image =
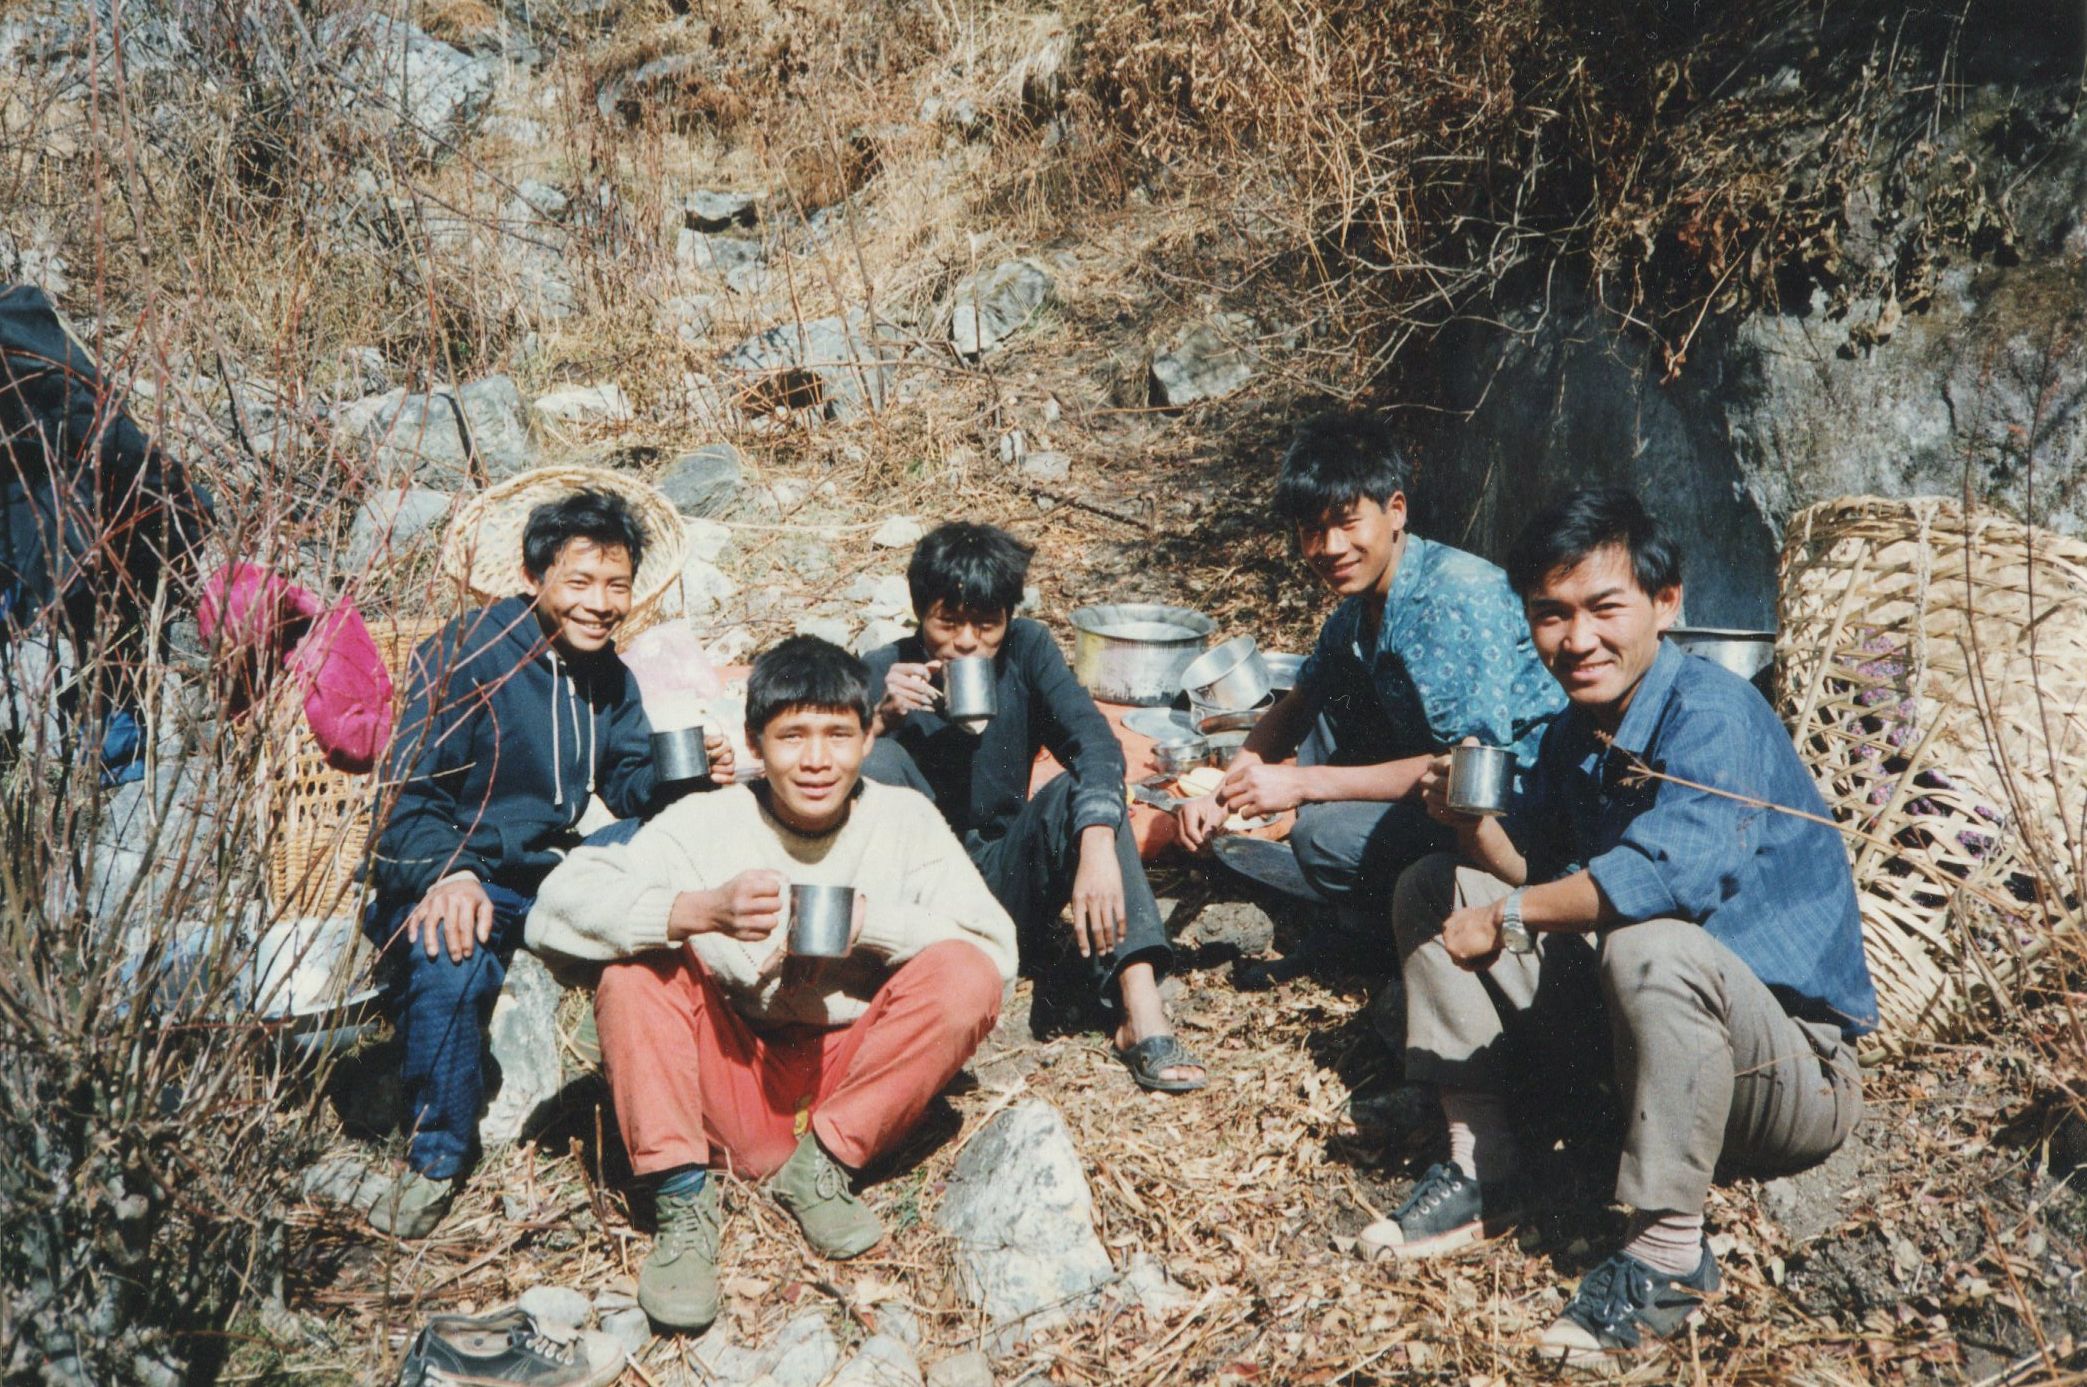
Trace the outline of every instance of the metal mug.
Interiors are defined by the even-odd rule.
[[[1460,813],[1487,816],[1504,814],[1508,809],[1515,765],[1512,749],[1474,745],[1460,745],[1450,749],[1451,762],[1447,796],[1449,808]]]
[[[699,725],[693,727],[653,732],[651,736],[651,752],[659,781],[665,785],[700,779],[710,774],[710,765],[705,742],[706,728]]]
[[[1153,749],[1153,763],[1160,772],[1171,775],[1180,775],[1208,762],[1210,749],[1209,743],[1203,736],[1195,735],[1157,743]]]
[[[845,885],[793,884],[789,889],[789,914],[787,930],[787,951],[793,957],[836,958],[848,955],[852,935],[855,895],[854,888]]]
[[[986,722],[997,713],[997,672],[992,657],[975,656],[955,659],[946,663],[942,672],[945,699],[944,713],[950,720],[960,722]]]

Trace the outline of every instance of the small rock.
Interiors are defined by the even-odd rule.
[[[617,1341],[633,1356],[639,1354],[652,1340],[653,1334],[649,1317],[645,1311],[634,1306],[604,1313],[599,1321],[601,1330]]]
[[[917,1351],[922,1340],[922,1330],[918,1319],[911,1309],[896,1302],[885,1302],[877,1305],[874,1311],[874,1324],[878,1333],[893,1338]]]
[[[692,554],[685,563],[681,573],[679,615],[697,617],[710,615],[740,590],[737,582],[711,561]]]
[[[499,1073],[499,1084],[479,1125],[479,1138],[487,1147],[519,1140],[536,1125],[540,1111],[557,1096],[563,1081],[556,1016],[562,990],[536,955],[520,950],[514,955],[491,1019],[489,1053]]]
[[[1004,262],[982,275],[972,276],[958,285],[952,296],[950,342],[961,355],[971,359],[993,349],[1029,323],[1054,287],[1050,276],[1042,267],[1028,260]]]
[[[683,523],[691,556],[716,562],[733,547],[734,539],[730,528],[717,521],[699,517],[685,517]]]
[[[1059,451],[1039,451],[1024,454],[1017,465],[1019,474],[1032,480],[1041,481],[1063,481],[1069,477],[1071,462],[1069,455]]]
[[[860,634],[855,637],[851,647],[856,655],[865,655],[886,645],[893,644],[911,634],[915,628],[912,622],[889,617],[875,617],[866,624]]]
[[[879,1333],[866,1340],[858,1351],[829,1381],[829,1387],[922,1387],[922,1376],[912,1349],[898,1338]]]
[[[1228,395],[1245,385],[1255,374],[1257,359],[1252,347],[1253,320],[1241,314],[1221,314],[1189,330],[1176,339],[1166,351],[1154,357],[1150,365],[1149,402],[1160,406],[1178,406]]]
[[[925,1387],[994,1387],[995,1382],[989,1357],[983,1351],[973,1350],[945,1358],[931,1366],[926,1373]]]
[[[544,220],[556,220],[564,214],[569,205],[569,198],[555,186],[537,179],[522,179],[517,186],[517,200],[527,211]]]
[[[767,255],[761,243],[753,239],[709,234],[683,227],[676,233],[675,256],[677,263],[727,280],[728,285],[743,292],[749,291],[733,280],[734,273],[763,268]]]
[[[684,516],[715,516],[723,514],[737,501],[745,483],[744,466],[739,452],[729,443],[719,442],[705,445],[678,457],[663,470],[656,484]]]
[[[756,223],[756,196],[749,192],[698,190],[685,195],[681,205],[686,227],[701,232],[722,231],[734,226],[749,227]]]
[[[714,310],[716,299],[713,295],[698,294],[672,297],[662,304],[662,316],[665,322],[672,327],[679,341],[699,343],[705,340],[715,320]]]
[[[523,1292],[516,1302],[519,1307],[542,1324],[575,1329],[585,1326],[592,1314],[592,1306],[584,1294],[571,1288],[552,1285],[540,1285]]]
[[[1140,1252],[1133,1255],[1120,1284],[1136,1301],[1148,1316],[1160,1319],[1193,1303],[1193,1295],[1169,1276],[1163,1265],[1146,1253]]]
[[[451,506],[451,496],[446,492],[425,488],[410,487],[402,489],[381,491],[363,500],[351,525],[346,561],[351,572],[364,573],[374,566],[397,559],[415,547],[416,540],[435,537]]]
[[[579,424],[628,421],[632,415],[630,402],[621,387],[613,382],[563,387],[538,398],[532,407],[538,417],[552,422]]]
[[[453,485],[464,477],[473,450],[490,479],[499,481],[530,469],[537,453],[523,416],[519,394],[511,378],[491,375],[454,390],[446,388],[414,396],[400,389],[352,402],[333,411],[334,430],[368,449],[381,477],[388,480],[410,475],[426,486]],[[458,427],[459,414],[468,435]]]
[[[1115,1272],[1093,1228],[1091,1196],[1075,1146],[1062,1117],[1049,1103],[1032,1099],[996,1116],[966,1147],[949,1176],[947,1191],[934,1216],[936,1224],[955,1241],[960,1279],[969,1298],[1002,1327],[995,1342],[1008,1343],[1063,1320],[1085,1295],[1110,1281]]]
[[[300,1185],[304,1198],[311,1201],[329,1203],[351,1209],[371,1208],[389,1189],[391,1181],[385,1174],[356,1159],[343,1157],[323,1161],[306,1170]]]
[[[853,624],[845,618],[811,615],[797,619],[793,629],[796,634],[814,636],[846,649],[850,647],[853,634]]]
[[[905,548],[917,543],[925,532],[921,522],[914,517],[901,515],[887,518],[872,535],[872,545],[885,548]]]
[[[844,316],[781,324],[745,341],[725,354],[721,364],[744,377],[749,412],[808,411],[829,419],[844,420],[884,401],[889,387],[890,368],[880,360],[885,329],[872,324],[859,309]]]
[[[817,1387],[832,1373],[840,1358],[840,1345],[821,1312],[807,1311],[794,1317],[782,1327],[773,1343],[764,1350],[765,1374],[781,1387]]]
[[[1228,901],[1209,904],[1199,911],[1192,927],[1193,937],[1198,944],[1233,948],[1243,955],[1255,955],[1270,947],[1274,936],[1274,922],[1265,910],[1252,902]]]

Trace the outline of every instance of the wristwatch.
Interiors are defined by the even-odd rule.
[[[1536,949],[1536,936],[1523,919],[1521,905],[1526,888],[1516,888],[1504,900],[1500,933],[1504,948],[1510,953],[1527,954]]]

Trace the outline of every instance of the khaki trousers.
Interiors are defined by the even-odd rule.
[[[1482,974],[1458,968],[1440,941],[1441,925],[1455,908],[1496,902],[1510,889],[1494,877],[1440,853],[1409,868],[1395,892],[1394,921],[1406,992],[1408,1079],[1512,1095],[1521,1062],[1505,1039],[1511,1021],[1534,1045],[1573,1045],[1574,1022],[1606,1014],[1626,1132],[1615,1198],[1637,1210],[1699,1213],[1720,1158],[1763,1174],[1782,1174],[1814,1164],[1836,1150],[1860,1119],[1862,1103],[1856,1057],[1835,1026],[1792,1019],[1742,960],[1693,922],[1661,919],[1617,926],[1594,935],[1590,968],[1588,935],[1543,934],[1534,955],[1504,953]]]

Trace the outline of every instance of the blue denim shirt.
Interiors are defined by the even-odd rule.
[[[1349,597],[1330,615],[1299,675],[1299,689],[1318,700],[1358,677],[1372,689],[1392,735],[1384,760],[1435,752],[1473,736],[1488,745],[1514,748],[1521,770],[1533,765],[1545,728],[1565,705],[1564,695],[1537,658],[1522,605],[1499,568],[1473,554],[1412,535],[1387,595],[1374,649],[1363,651],[1367,596]]]
[[[1863,953],[1859,908],[1841,834],[1827,824],[1742,802],[1730,794],[1830,819],[1826,805],[1773,710],[1749,682],[1665,641],[1631,702],[1611,745],[1604,745],[1589,717],[1575,707],[1554,722],[1504,828],[1529,861],[1531,882],[1553,881],[1585,868],[1624,921],[1676,918],[1697,922],[1744,961],[1794,1016],[1837,1023],[1849,1037],[1874,1029],[1878,1004]],[[1724,794],[1652,780],[1631,783],[1634,762]]]

